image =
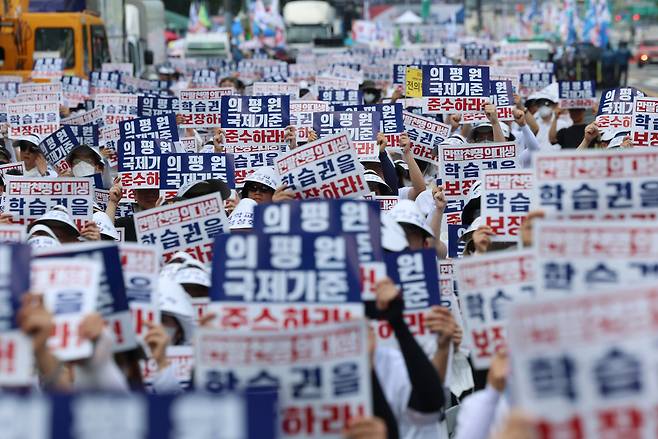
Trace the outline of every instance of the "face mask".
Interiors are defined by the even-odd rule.
[[[177,328],[170,327],[166,326],[164,326],[164,329],[167,334],[169,338],[170,343],[172,344],[175,342],[175,338],[177,333]]]
[[[84,177],[95,174],[96,170],[94,166],[84,161],[80,161],[73,166],[72,170],[74,177]]]
[[[365,93],[364,96],[364,102],[368,104],[372,103],[374,102],[376,98],[375,94],[369,93]]]
[[[542,106],[538,111],[539,116],[542,118],[546,118],[550,116],[552,112],[552,109],[548,106]]]
[[[56,247],[60,245],[59,241],[49,236],[34,236],[27,240],[27,242],[31,247],[35,249],[42,248],[47,248]]]

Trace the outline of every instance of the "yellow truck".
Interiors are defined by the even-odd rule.
[[[93,70],[100,70],[103,63],[111,61],[104,23],[98,14],[89,11],[75,12],[29,12],[29,0],[0,0],[0,75],[18,75],[28,78],[31,72],[35,56],[42,54],[56,54],[63,59],[64,73],[85,77]]]

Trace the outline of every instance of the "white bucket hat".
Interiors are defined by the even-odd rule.
[[[381,215],[381,234],[382,247],[386,250],[394,252],[404,251],[409,245],[405,233],[401,226],[388,214]]]
[[[95,212],[93,215],[93,220],[98,226],[100,230],[100,234],[109,238],[116,241],[120,240],[120,236],[114,225],[107,214],[104,212]]]
[[[181,285],[169,278],[160,276],[158,283],[158,289],[159,303],[161,312],[169,314],[177,319],[183,331],[183,340],[185,344],[190,344],[193,338],[195,323],[195,313],[190,298]]]
[[[419,228],[428,235],[433,237],[434,235],[431,229],[426,226],[426,218],[422,213],[414,201],[408,200],[399,200],[397,204],[386,214],[390,215],[398,224],[407,224],[415,226]]]
[[[253,182],[260,183],[271,188],[271,189],[276,190],[280,186],[281,182],[280,177],[274,168],[270,167],[262,167],[257,169],[254,173],[250,175],[245,179],[245,183],[249,182]]]
[[[367,183],[368,182],[377,183],[383,186],[387,192],[388,193],[392,193],[392,190],[388,184],[373,170],[367,170],[364,172],[364,176]]]
[[[196,266],[182,266],[175,274],[174,279],[179,285],[188,284],[200,285],[209,288],[211,284],[210,275],[207,270]]]
[[[57,222],[66,225],[78,237],[80,233],[65,207],[58,205],[55,206],[49,211],[33,222],[28,228],[28,233],[37,225],[41,224],[47,226],[48,222]]]

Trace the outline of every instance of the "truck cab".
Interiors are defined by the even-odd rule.
[[[92,70],[101,69],[103,62],[110,62],[110,54],[104,24],[99,16],[86,12],[25,12],[13,17],[3,15],[0,31],[0,74],[14,74],[28,77],[31,72],[35,53],[56,53],[63,59],[64,73],[84,77]]]

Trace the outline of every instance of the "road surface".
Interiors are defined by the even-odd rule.
[[[658,64],[656,65],[649,65],[642,68],[638,68],[634,65],[631,66],[629,73],[629,78],[628,85],[635,86],[644,90],[654,96],[658,96]]]

